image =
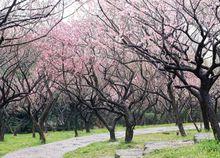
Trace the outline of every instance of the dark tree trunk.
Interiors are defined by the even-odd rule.
[[[45,134],[45,123],[51,109],[53,105],[53,101],[50,101],[46,107],[41,115],[41,116],[38,121],[37,126],[39,131],[41,143],[44,144],[46,143],[46,138],[44,132]]]
[[[182,136],[186,136],[186,133],[184,129],[183,124],[182,122],[178,122],[177,124],[179,131],[181,135]]]
[[[115,127],[114,127],[110,129],[109,130],[110,136],[110,140],[108,141],[115,142],[116,140],[115,131]]]
[[[194,125],[197,131],[197,132],[201,132],[201,128],[200,130],[199,128],[195,122],[193,122]]]
[[[168,88],[167,90],[170,100],[170,102],[172,106],[175,119],[176,124],[178,127],[179,131],[181,135],[182,136],[186,136],[186,133],[183,126],[183,122],[180,116],[180,112],[179,107],[176,101],[175,95],[174,93],[172,83],[173,85],[173,83],[172,79],[169,83],[168,81],[167,88]]]
[[[214,135],[216,140],[220,141],[220,129],[216,113],[215,113],[213,108],[211,107],[208,108],[209,121],[210,121],[213,132]]]
[[[0,120],[0,141],[4,141],[4,127],[2,122]]]
[[[35,130],[35,126],[33,122],[32,127],[32,137],[35,138],[36,137]]]
[[[75,137],[78,137],[78,130],[76,128],[74,129]]]
[[[46,138],[43,130],[41,126],[42,125],[39,125],[37,124],[39,136],[40,136],[41,143],[44,144],[46,143]]]
[[[218,122],[218,118],[214,110],[214,106],[212,102],[211,98],[208,91],[201,90],[201,95],[202,99],[204,102],[204,104],[207,110],[208,118],[212,128],[213,132],[214,135],[216,140],[220,141],[220,127]]]
[[[181,118],[180,119],[180,115],[177,107],[176,106],[175,104],[173,107],[174,109],[174,114],[175,112],[174,116],[175,114],[176,124],[178,127],[179,131],[181,135],[182,136],[186,136],[186,134],[185,130],[183,126],[183,122]]]
[[[13,136],[17,136],[17,132],[16,130],[13,134]]]
[[[183,135],[183,137],[186,136],[186,134],[185,130],[183,126],[183,122],[181,118],[180,119],[180,115],[177,105],[173,105],[174,112],[176,123],[176,124],[178,127],[179,131],[182,137]]]
[[[79,114],[75,113],[75,128],[74,126],[75,137],[78,137],[78,130],[77,132],[78,128],[78,115]]]
[[[44,133],[45,131],[45,125],[43,121],[39,121],[39,127]]]
[[[3,109],[0,109],[0,141],[4,141],[4,116]]]
[[[86,133],[90,133],[90,122],[89,121],[85,121],[85,125]]]
[[[201,100],[200,103],[200,105],[202,113],[203,125],[204,123],[204,129],[209,131],[210,129],[209,120],[208,116],[208,112],[207,105],[206,106],[205,101]]]
[[[125,141],[126,143],[130,143],[132,141],[133,137],[133,127],[130,123],[126,123],[126,128],[125,137]]]
[[[43,132],[42,139],[44,139],[45,138],[44,133],[46,129],[45,128],[45,123],[50,112],[53,107],[54,103],[58,98],[58,96],[54,98],[53,95],[53,94],[47,82],[45,82],[45,84],[47,89],[48,95],[49,93],[48,100],[45,104],[45,108],[44,108],[42,113],[39,119],[38,118],[38,123],[40,130],[41,131]]]
[[[189,118],[191,122],[192,122],[195,127],[197,131],[197,132],[201,132],[202,128],[200,126],[200,130],[199,128],[197,124],[196,125],[196,121],[193,117],[192,112],[192,105],[190,105]],[[201,123],[200,124],[201,126]]]
[[[99,111],[95,111],[96,116],[97,116],[104,126],[108,129],[110,136],[110,140],[108,141],[114,142],[112,141],[116,141],[115,131],[115,127],[117,123],[117,121],[122,117],[120,116],[119,116],[113,119],[112,122],[112,126],[108,125],[107,121],[97,112]]]
[[[45,135],[42,129],[41,131],[39,128],[39,132],[41,143],[44,144],[46,143],[46,141]]]
[[[189,115],[190,119],[195,127],[197,131],[197,132],[201,132],[202,128],[199,129],[199,128],[196,123],[196,122],[192,117],[190,113]]]
[[[38,123],[37,123],[36,119],[35,121],[32,115],[31,116],[33,124],[33,125],[32,129],[34,127],[35,130],[37,127],[38,134],[39,132],[39,137],[42,144],[45,144],[46,142],[46,138],[44,132],[42,128],[42,127],[43,126]]]
[[[126,143],[130,143],[132,141],[134,132],[133,131],[135,125],[132,114],[131,114],[129,110],[128,109],[126,110],[125,121],[126,130],[125,133],[125,141]]]

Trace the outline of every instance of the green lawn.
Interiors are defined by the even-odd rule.
[[[114,157],[115,151],[116,149],[133,148],[143,148],[145,142],[154,141],[175,140],[183,140],[181,139],[188,140],[193,139],[193,137],[196,132],[197,131],[191,130],[186,132],[188,133],[187,137],[183,137],[179,136],[176,135],[176,132],[170,132],[169,134],[165,133],[148,134],[144,135],[135,136],[133,142],[128,144],[124,143],[123,139],[119,139],[119,141],[117,142],[110,142],[106,141],[102,142],[94,143],[86,147],[85,147],[78,149],[75,151],[67,153],[64,157],[67,158],[105,158]],[[168,158],[170,157],[165,157]]]
[[[36,138],[32,138],[32,134],[19,134],[16,136],[14,136],[10,134],[6,134],[5,136],[5,140],[4,142],[0,142],[0,157],[1,157],[7,153],[13,151],[23,148],[28,147],[39,145],[40,145],[39,137],[37,133],[36,134]],[[74,137],[74,132],[72,131],[61,131],[59,132],[48,132],[46,135],[47,143],[49,143],[66,139]],[[83,136],[93,134],[104,133],[108,131],[105,129],[93,129],[95,130],[91,130],[91,133],[87,133],[84,131],[79,131],[79,136]]]
[[[28,147],[39,145],[40,145],[38,134],[36,134],[36,138],[34,139],[33,139],[31,134],[19,134],[16,136],[14,136],[10,134],[6,134],[5,136],[5,140],[4,142],[0,142],[0,157],[1,157],[7,153],[10,152],[23,148]],[[72,131],[62,131],[60,132],[48,132],[46,135],[47,143],[49,143],[66,139],[74,137],[74,132]],[[91,133],[87,133],[84,131],[79,131],[79,136],[91,135],[92,134],[104,133],[108,132],[107,129],[93,129],[92,128]],[[160,125],[151,125],[141,126],[137,126],[136,129],[153,127],[164,126],[174,126],[174,124],[162,124]],[[116,129],[116,131],[120,131],[124,129],[124,127],[120,126],[119,125]]]
[[[166,149],[160,150],[153,152],[150,156],[146,156],[146,158],[220,158],[220,144],[213,140],[214,141],[205,141],[199,144],[194,145],[185,147],[183,147],[176,149]]]

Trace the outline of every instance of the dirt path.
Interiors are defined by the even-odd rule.
[[[4,156],[3,158],[63,158],[63,155],[68,152],[71,151],[75,150],[81,147],[84,147],[92,143],[106,140],[110,137],[108,133],[103,133],[105,134],[95,134],[95,135],[73,138],[57,142],[47,144],[23,149],[10,153]],[[178,127],[171,126],[169,127],[158,127],[142,129],[135,130],[134,133],[136,135],[146,134],[163,132],[176,131]],[[124,132],[116,132],[116,134],[117,138],[121,138],[124,137]],[[185,130],[194,129],[194,126],[189,125],[185,126]]]

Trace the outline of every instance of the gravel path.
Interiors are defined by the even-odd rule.
[[[57,142],[47,144],[23,149],[10,153],[4,156],[3,158],[63,158],[63,155],[68,152],[71,151],[75,150],[81,147],[84,147],[92,143],[106,140],[110,137],[108,133],[103,133],[105,134],[95,134],[95,135],[73,138]],[[156,127],[152,128],[140,129],[134,131],[134,135],[137,135],[155,133],[163,132],[176,131],[177,127],[172,126],[170,127]],[[124,137],[124,132],[116,132],[116,138],[120,138]],[[194,126],[185,126],[185,130],[194,129]]]

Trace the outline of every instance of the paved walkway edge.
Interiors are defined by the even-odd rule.
[[[110,138],[108,133],[103,133],[105,134],[96,134],[88,136],[79,137],[51,143],[43,145],[21,149],[5,155],[3,158],[63,158],[64,154],[68,152],[73,151],[79,148],[84,147],[92,143],[97,142],[104,141]],[[138,129],[134,131],[134,135],[138,135],[155,133],[166,132],[176,131],[178,127],[173,126],[170,126],[166,127],[155,127],[142,129]],[[120,132],[116,132],[116,138],[120,138],[124,137],[124,131]],[[187,125],[183,128],[185,128],[185,130],[195,129],[195,127],[191,125]]]

